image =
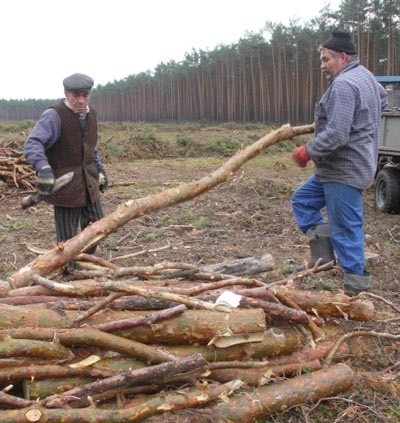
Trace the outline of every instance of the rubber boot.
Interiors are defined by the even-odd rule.
[[[331,261],[335,261],[335,256],[329,233],[329,229],[327,224],[322,224],[308,230],[306,234],[309,239],[310,250],[311,252],[311,257],[308,262],[308,268],[312,268],[316,263],[319,259],[319,265],[325,264]]]
[[[308,269],[313,268],[318,261],[319,261],[318,265],[322,265],[335,260],[335,256],[333,248],[329,234],[328,224],[321,224],[307,230],[306,234],[307,238],[308,236],[311,255],[310,259],[308,260],[307,267]],[[305,266],[303,265],[297,267],[296,270],[298,272],[305,270]]]
[[[361,292],[365,292],[369,290],[371,282],[371,276],[369,272],[365,271],[363,275],[359,275],[347,273],[344,273],[344,290],[346,295],[351,296],[355,296],[361,293]]]

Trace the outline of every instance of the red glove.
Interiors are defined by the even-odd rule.
[[[293,151],[293,160],[301,167],[305,167],[307,163],[310,159],[310,156],[307,150],[306,145],[301,145],[303,146],[296,147]]]

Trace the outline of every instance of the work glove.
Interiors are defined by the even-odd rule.
[[[37,173],[37,180],[36,187],[39,194],[45,196],[50,195],[54,187],[55,181],[55,179],[54,174],[52,169],[48,164],[40,169],[39,169]]]
[[[305,167],[307,163],[310,159],[310,156],[308,152],[305,143],[304,145],[297,147],[293,150],[293,160],[301,167]]]
[[[99,177],[99,188],[102,193],[107,189],[108,185],[108,179],[107,174],[103,165],[98,165]]]

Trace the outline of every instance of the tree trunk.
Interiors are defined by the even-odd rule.
[[[134,357],[149,363],[161,363],[167,361],[172,361],[179,358],[158,348],[118,336],[105,333],[96,329],[89,327],[85,327],[77,329],[37,328],[35,328],[23,328],[9,331],[10,335],[15,338],[30,339],[52,339],[55,335],[62,345],[82,345],[101,348]]]
[[[0,341],[0,358],[15,357],[38,357],[44,359],[49,359],[64,360],[71,359],[73,356],[70,351],[58,343],[56,342],[35,341],[29,340],[29,341],[18,339],[13,339],[5,336],[5,340]]]
[[[221,363],[230,367],[226,368],[218,369],[212,371],[211,379],[218,381],[222,383],[237,379],[241,380],[251,386],[261,386],[272,381],[275,377],[282,376],[288,377],[299,374],[304,371],[315,371],[322,367],[320,360],[324,359],[332,349],[335,343],[334,341],[326,341],[318,344],[313,348],[306,346],[301,349],[290,354],[283,354],[263,361],[264,365],[259,367],[241,368],[235,367],[235,363]],[[349,356],[350,352],[348,344],[342,344],[340,349],[335,356],[336,361],[345,359]],[[218,365],[219,363],[213,363]]]
[[[262,386],[274,381],[278,377],[289,377],[294,375],[298,375],[304,372],[309,372],[318,370],[322,368],[322,363],[318,360],[314,360],[310,361],[303,361],[299,363],[289,363],[277,365],[272,365],[268,364],[262,367],[252,368],[229,368],[212,370],[210,378],[221,383],[225,383],[236,379],[241,381],[250,386]]]
[[[150,423],[170,421],[181,423],[189,421],[193,423],[201,423],[206,421],[231,422],[255,422],[267,417],[272,413],[282,411],[311,401],[315,402],[322,398],[336,395],[350,388],[353,384],[354,374],[349,366],[342,364],[337,365],[319,370],[311,373],[257,388],[252,390],[250,395],[246,392],[235,394],[226,402],[222,401],[203,409],[197,409],[195,414],[184,411],[176,414],[165,414],[158,418],[151,418],[146,421]],[[190,416],[190,420],[186,419]]]
[[[219,400],[221,398],[226,398],[242,385],[237,382],[226,384],[225,385],[215,384],[204,385],[196,389],[183,389],[178,393],[156,395],[138,405],[134,405],[130,407],[121,409],[117,408],[109,409],[104,409],[89,407],[82,409],[47,409],[36,405],[26,408],[18,410],[2,410],[1,415],[2,420],[6,422],[21,423],[32,422],[37,421],[49,423],[71,422],[88,423],[107,423],[140,422],[145,421],[148,417],[159,414],[163,414],[165,410],[169,410],[176,411],[185,408],[193,408]],[[164,422],[176,420],[160,420]]]
[[[273,258],[270,254],[266,254],[261,257],[248,257],[240,259],[204,266],[201,268],[201,272],[212,273],[220,273],[230,275],[240,276],[247,275],[252,275],[273,270],[274,268],[274,262]]]
[[[165,321],[161,321],[154,325],[137,327],[116,332],[118,338],[123,337],[147,344],[167,344],[171,345],[200,343],[198,344],[206,344],[212,339],[253,333],[262,335],[266,329],[265,314],[262,309],[235,309],[230,313],[223,313],[215,311],[187,310],[180,315]],[[56,330],[62,343],[63,337],[67,338],[76,336],[85,328],[75,329],[69,329],[79,312],[51,310],[40,306],[22,306],[24,307],[0,305],[0,328],[4,329],[0,334],[8,334],[14,338],[26,338],[51,340]],[[135,312],[129,312],[106,310],[87,319],[85,323],[89,325],[93,325],[146,315],[147,311]],[[104,335],[108,335],[92,328],[93,332],[88,331],[88,336],[97,333]],[[25,327],[28,321],[31,327]],[[92,342],[96,343],[96,338]]]
[[[234,345],[226,348],[218,348],[211,346],[194,346],[188,345],[166,346],[166,350],[172,354],[179,356],[186,356],[198,352],[202,354],[205,359],[211,362],[226,361],[234,360],[259,359],[290,353],[299,349],[304,342],[304,338],[300,332],[291,327],[272,327],[265,331],[261,342],[250,343]]]
[[[349,297],[343,294],[339,294],[327,291],[303,291],[276,285],[270,289],[282,297],[287,297],[299,306],[303,310],[309,313],[315,312],[321,317],[347,317],[354,320],[363,321],[368,321],[373,319],[374,315],[374,305],[372,301],[358,299]]]
[[[60,395],[54,395],[47,398],[43,401],[46,407],[55,408],[60,408],[73,401],[77,398],[86,398],[95,394],[101,393],[108,390],[133,385],[155,383],[168,380],[169,384],[173,381],[174,377],[178,374],[191,372],[199,369],[206,370],[208,363],[199,353],[192,356],[174,361],[161,364],[140,369],[125,371],[113,376],[87,384],[65,392]]]
[[[287,140],[299,135],[313,132],[315,126],[309,125],[294,127],[284,125],[237,153],[213,173],[197,181],[189,183],[183,183],[176,187],[136,200],[129,200],[117,207],[116,211],[89,226],[78,235],[47,253],[41,256],[12,275],[10,283],[14,288],[29,285],[33,274],[47,275],[55,269],[62,267],[79,254],[100,241],[134,218],[189,200],[207,191],[231,178],[234,173],[247,161],[253,158],[266,148],[280,141]]]
[[[20,367],[0,369],[0,383],[13,383],[21,381],[25,379],[31,380],[42,379],[57,378],[55,379],[84,375],[93,378],[104,378],[112,376],[112,372],[104,370],[100,370],[92,367],[72,367],[69,365],[64,365],[48,364],[48,365]]]

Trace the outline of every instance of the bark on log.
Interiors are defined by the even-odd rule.
[[[168,320],[159,322],[150,326],[143,326],[117,331],[115,335],[146,344],[159,344],[174,345],[187,343],[191,344],[195,343],[206,344],[212,339],[229,331],[234,335],[264,333],[266,327],[265,314],[262,309],[235,309],[230,313],[222,313],[215,311],[187,310],[182,314]],[[39,306],[14,306],[0,305],[0,329],[0,335],[9,335],[15,338],[26,338],[44,340],[51,340],[56,328],[61,340],[61,333],[64,337],[68,333],[74,334],[74,330],[68,331],[75,317],[79,315],[79,312],[47,309]],[[139,311],[130,312],[106,310],[91,317],[85,322],[89,325],[93,325],[147,315],[147,311]],[[26,328],[27,320],[32,327]],[[102,331],[95,331],[97,333],[105,335]],[[96,345],[96,339],[92,340]]]
[[[188,345],[168,346],[164,348],[171,353],[178,356],[186,356],[197,352],[202,354],[205,359],[210,362],[253,359],[261,359],[295,351],[299,349],[304,342],[304,338],[300,332],[291,327],[282,327],[278,328],[274,327],[267,329],[264,333],[263,338],[261,342],[235,345],[225,348],[218,348],[211,346],[192,346]]]
[[[266,254],[261,257],[248,257],[231,261],[224,262],[211,265],[204,266],[200,268],[200,272],[213,273],[221,273],[229,275],[241,276],[246,275],[252,275],[273,270],[274,268],[274,262],[273,258],[270,254]]]
[[[0,403],[2,407],[6,407],[14,409],[15,408],[23,408],[28,407],[32,405],[31,401],[26,400],[12,395],[10,395],[2,391],[0,391]]]
[[[42,399],[50,395],[61,394],[66,391],[77,387],[85,384],[93,382],[95,378],[88,376],[72,376],[68,377],[38,380],[26,379],[22,382],[22,385],[25,399],[34,400]]]
[[[17,306],[20,305],[36,304],[41,303],[41,304],[52,303],[59,301],[70,301],[71,298],[66,297],[62,297],[50,295],[36,295],[32,296],[28,295],[18,296],[12,297],[0,298],[0,304],[5,304]],[[77,302],[77,300],[72,299],[73,301]]]
[[[247,307],[258,307],[263,309],[266,313],[268,317],[275,317],[281,318],[285,321],[287,320],[303,324],[308,324],[308,316],[306,312],[302,310],[297,310],[278,303],[274,303],[267,301],[263,301],[258,299],[242,297],[240,301],[240,306]]]
[[[256,257],[248,257],[243,259],[228,261],[210,266],[210,270],[215,268],[215,272],[211,273],[205,270],[208,266],[197,268],[196,266],[186,263],[176,263],[179,266],[197,271],[194,275],[190,275],[191,280],[198,280],[207,281],[207,283],[199,284],[195,285],[191,283],[193,289],[198,286],[204,290],[215,289],[227,286],[241,285],[250,287],[255,286],[263,286],[265,284],[255,279],[244,278],[237,276],[232,277],[235,271],[250,273],[261,272],[272,266],[273,259],[269,253],[260,258]],[[158,265],[150,266],[120,267],[116,269],[105,269],[93,271],[78,271],[74,272],[74,276],[79,276],[85,279],[78,281],[76,277],[73,282],[74,286],[82,289],[96,281],[92,278],[107,277],[114,279],[129,276],[136,276],[140,278],[146,278],[158,270]],[[9,286],[7,290],[0,291],[0,303],[17,304],[15,299],[14,303],[8,298],[2,298],[6,296],[10,297],[30,297],[42,295],[61,295],[53,290],[39,286],[33,286],[11,289],[8,282],[3,282]],[[196,295],[196,292],[190,293],[186,290],[189,288],[177,280],[171,280],[172,272],[168,275],[170,280],[158,280],[157,285],[161,287],[168,287],[171,292],[186,295]],[[216,273],[217,269],[229,269],[232,273],[228,274]],[[145,288],[147,280],[140,280],[140,286]],[[177,286],[179,287],[174,290],[171,288]],[[27,299],[24,303],[29,303]]]
[[[135,218],[191,199],[230,179],[235,172],[246,162],[256,156],[267,147],[281,141],[293,138],[299,135],[312,133],[314,129],[313,125],[293,127],[287,124],[266,135],[251,145],[238,152],[213,173],[197,181],[189,183],[183,183],[176,187],[136,200],[129,200],[117,207],[115,211],[102,219],[90,225],[77,236],[59,245],[49,252],[44,254],[12,275],[10,283],[14,288],[28,285],[31,281],[32,275],[36,274],[44,276],[65,265],[85,250],[96,244],[110,234],[115,232],[126,223]]]
[[[54,395],[45,399],[43,403],[46,407],[53,408],[61,408],[77,398],[83,398],[106,391],[111,389],[120,388],[126,385],[147,384],[161,381],[177,374],[190,372],[199,369],[206,370],[208,364],[199,353],[195,355],[182,359],[132,371],[127,371],[114,376],[81,386],[65,392],[61,395]]]
[[[203,409],[197,409],[195,413],[189,413],[184,410],[179,413],[167,413],[157,418],[150,418],[146,421],[151,423],[170,421],[181,423],[189,421],[193,423],[202,423],[206,421],[231,422],[242,422],[251,423],[267,417],[272,413],[283,411],[291,407],[303,404],[309,401],[315,402],[322,398],[336,395],[341,392],[348,390],[353,385],[354,374],[349,366],[342,364],[337,365],[319,370],[314,372],[289,379],[285,381],[264,386],[252,390],[251,395],[246,392],[235,394],[226,402],[220,402]]]
[[[33,365],[46,365],[50,364],[48,360],[39,358],[25,357],[14,357],[12,358],[0,359],[0,372],[2,368],[3,369],[21,367],[25,367]],[[64,363],[69,360],[64,359],[60,360],[52,360],[51,364],[60,364]]]
[[[226,306],[207,302],[187,296],[181,295],[158,289],[144,288],[122,281],[114,281],[110,280],[102,281],[96,281],[84,288],[79,288],[73,284],[60,283],[37,275],[33,275],[32,278],[35,282],[43,286],[65,294],[74,294],[82,296],[95,292],[103,290],[106,292],[115,292],[128,293],[142,296],[148,298],[152,298],[167,301],[171,301],[184,304],[191,308],[202,309],[211,311],[216,310],[223,312],[230,313],[232,308]]]
[[[306,372],[315,371],[321,369],[323,364],[318,360],[313,360],[311,361],[303,361],[299,363],[289,363],[277,365],[270,365],[268,364],[259,368],[230,368],[213,370],[210,375],[210,379],[223,383],[233,380],[240,380],[250,386],[262,386],[271,382],[278,377],[288,377]]]
[[[48,365],[20,367],[0,369],[0,383],[4,383],[8,382],[13,383],[21,381],[25,379],[62,378],[76,376],[88,376],[94,378],[103,378],[110,377],[114,374],[112,372],[91,367],[71,367],[68,365],[54,365],[50,364]]]
[[[374,305],[372,301],[358,299],[349,297],[345,295],[326,291],[303,291],[296,289],[283,286],[273,286],[271,290],[290,299],[299,306],[303,310],[309,313],[315,312],[322,317],[347,317],[353,320],[362,321],[368,321],[373,319],[374,315]]]
[[[106,349],[137,358],[149,363],[161,363],[167,361],[172,361],[179,358],[158,348],[131,340],[118,336],[106,333],[90,327],[85,327],[77,329],[36,328],[22,328],[9,331],[14,338],[37,339],[51,339],[56,335],[62,345],[86,345]]]
[[[140,422],[153,415],[162,414],[167,410],[171,410],[176,411],[185,408],[192,408],[207,404],[222,398],[226,398],[242,385],[236,381],[224,385],[216,384],[190,389],[182,390],[178,393],[157,395],[139,405],[121,409],[102,409],[90,407],[83,409],[48,409],[35,405],[28,408],[17,410],[2,410],[2,418],[5,422],[22,423],[29,421],[36,421],[50,423],[55,423],[66,422],[73,423],[77,422],[82,423],[117,423]],[[164,422],[173,420],[161,420]]]
[[[85,379],[76,377],[72,378],[59,380],[54,379],[44,380],[36,380],[32,382],[29,380],[24,380],[23,384],[24,394],[26,399],[30,399],[31,401],[38,400],[57,393],[61,394],[69,389],[72,389],[83,384],[92,382],[96,379],[87,378]],[[116,398],[123,396],[136,395],[153,394],[164,388],[156,385],[144,385],[120,389],[110,390],[92,397],[93,403],[98,403],[110,400],[116,400]],[[88,398],[76,401],[71,404],[71,407],[78,408],[86,407],[88,404]],[[21,408],[19,407],[9,407],[12,408]],[[35,405],[31,403],[30,405]]]
[[[314,371],[322,367],[321,362],[329,353],[332,349],[335,343],[334,341],[326,341],[317,344],[315,348],[306,346],[301,349],[290,354],[283,354],[263,361],[264,366],[255,368],[236,368],[232,362],[231,368],[212,370],[211,379],[218,381],[222,383],[235,379],[241,380],[247,384],[253,386],[261,386],[271,381],[274,377],[281,376],[291,376],[307,370]],[[350,351],[348,344],[342,344],[335,357],[335,361],[340,361],[349,357]],[[225,365],[231,365],[228,361]]]
[[[37,357],[43,359],[49,359],[64,360],[71,359],[73,355],[70,350],[66,348],[59,343],[55,342],[49,342],[33,340],[13,339],[7,336],[4,340],[0,341],[0,358],[25,356],[32,357]]]
[[[142,316],[110,322],[105,323],[101,323],[93,326],[97,329],[105,332],[109,332],[141,326],[149,326],[163,320],[166,320],[181,314],[187,309],[185,305],[181,304],[180,305],[170,308],[163,310],[158,311]]]
[[[10,283],[7,281],[0,280],[0,297],[4,297],[7,296],[9,291],[10,291],[11,287]]]
[[[230,356],[218,356],[218,354],[226,352],[219,350],[209,351],[209,358],[204,347],[189,347],[183,346],[175,348],[168,348],[171,353],[185,357],[200,353],[207,361],[211,362],[210,366],[212,373],[211,379],[221,382],[232,380],[236,377],[249,385],[255,386],[263,384],[275,376],[299,374],[302,369],[315,370],[321,366],[320,361],[331,351],[334,341],[319,343],[315,348],[305,347],[288,355],[289,349],[284,355],[273,356],[266,360],[264,354],[258,355],[265,360],[257,363],[257,369],[243,367],[246,359],[253,358],[253,354],[235,356],[232,352]],[[89,368],[82,368],[75,373],[90,376],[94,378],[82,377],[63,377],[65,366],[31,366],[32,371],[35,381],[24,381],[25,398],[32,399],[44,398],[55,393],[60,393],[94,381],[96,376],[105,375],[109,373],[140,369],[146,367],[145,363],[137,360],[120,356],[120,358],[104,359],[99,361]],[[28,374],[30,370],[22,369],[18,371],[12,371],[10,376],[7,371],[0,371],[0,381],[4,382],[8,380],[19,380]],[[336,361],[347,359],[350,353],[349,346],[343,343],[335,356]],[[112,398],[116,395],[115,390],[99,395],[93,395],[94,401],[100,401]],[[81,407],[87,405],[87,400],[82,400],[79,404],[71,403],[73,407]],[[151,391],[163,389],[155,384],[147,387]],[[61,377],[57,380],[49,379],[37,380],[39,377]],[[224,366],[224,370],[213,370],[220,365]],[[239,360],[242,367],[238,369],[235,360]],[[174,376],[171,382],[176,384],[179,380]],[[123,390],[131,394],[132,387]],[[48,367],[50,374],[40,368]],[[255,362],[247,362],[250,366]],[[72,369],[68,374],[73,374]],[[256,355],[261,351],[255,351]],[[58,373],[53,373],[53,369]]]
[[[0,304],[4,304],[16,306],[21,306],[39,304],[45,305],[46,304],[53,309],[58,310],[73,311],[79,310],[81,311],[88,310],[93,307],[98,303],[98,297],[94,297],[87,299],[69,297],[41,295],[37,295],[31,296],[28,294],[21,296],[9,297],[0,299]],[[135,310],[160,311],[174,307],[176,307],[176,303],[168,301],[155,300],[133,295],[134,296],[124,296],[114,301],[108,305],[108,309],[124,311]],[[37,286],[33,286],[29,288],[42,288]]]

